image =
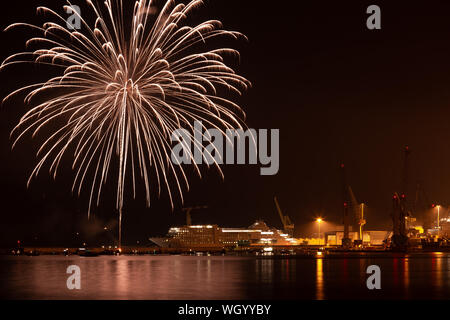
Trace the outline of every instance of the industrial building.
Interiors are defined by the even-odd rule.
[[[362,245],[368,245],[372,246],[383,245],[388,238],[393,234],[389,231],[362,231],[363,238],[362,236]],[[344,237],[344,231],[330,231],[325,233],[325,245],[330,246],[342,246],[342,240]],[[360,238],[359,232],[353,232],[349,231],[348,235],[352,242],[356,240],[361,240]]]

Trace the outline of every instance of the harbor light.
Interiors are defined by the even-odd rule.
[[[437,210],[437,228],[439,231],[440,227],[440,220],[439,222],[440,218],[440,207],[442,206],[438,205],[436,206]]]
[[[321,244],[321,229],[320,231],[321,222],[323,221],[322,218],[317,218],[316,221],[318,224],[319,241],[319,244]]]

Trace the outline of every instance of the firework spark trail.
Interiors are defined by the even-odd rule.
[[[38,174],[45,163],[50,165],[49,171],[55,178],[63,156],[74,147],[72,169],[76,171],[71,191],[80,194],[88,179],[88,172],[92,169],[88,216],[93,202],[99,205],[102,188],[110,174],[110,165],[113,159],[119,161],[116,206],[119,211],[119,246],[121,242],[121,224],[126,175],[130,170],[134,198],[136,194],[137,171],[144,182],[147,206],[150,206],[150,170],[155,173],[159,197],[162,187],[166,187],[173,209],[173,193],[169,180],[173,176],[177,192],[183,202],[183,188],[189,189],[188,177],[181,166],[174,166],[171,161],[170,134],[179,127],[188,129],[195,148],[208,152],[194,137],[194,121],[200,121],[223,132],[227,129],[242,129],[245,114],[237,104],[218,95],[218,89],[224,88],[239,95],[251,85],[245,78],[236,74],[224,61],[225,54],[239,57],[239,52],[228,47],[198,52],[198,48],[212,38],[220,36],[237,39],[246,37],[237,32],[223,30],[220,21],[211,20],[192,27],[185,22],[192,10],[203,4],[203,0],[193,0],[187,4],[179,4],[168,0],[156,16],[152,0],[141,0],[134,3],[131,25],[127,27],[122,0],[106,0],[103,6],[86,1],[96,18],[92,26],[80,16],[82,31],[66,29],[66,19],[47,7],[39,7],[36,11],[48,14],[59,22],[47,22],[41,27],[25,23],[15,23],[6,28],[25,27],[40,31],[42,35],[27,40],[27,48],[36,45],[40,49],[15,54],[5,59],[0,68],[22,63],[32,63],[62,67],[62,74],[47,81],[23,87],[11,93],[4,100],[26,91],[25,103],[29,104],[39,97],[46,99],[29,110],[10,134],[16,136],[13,146],[28,132],[34,136],[43,128],[51,123],[58,127],[41,145],[37,154],[38,162],[28,181]],[[189,147],[185,151],[193,161],[194,156]],[[199,167],[192,161],[197,173],[201,177]],[[216,161],[214,164],[223,175]]]

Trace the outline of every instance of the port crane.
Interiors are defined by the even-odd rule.
[[[284,230],[284,232],[290,236],[291,237],[293,237],[294,229],[294,225],[288,215],[283,215],[279,203],[276,196],[275,195],[274,200],[275,204],[281,220]]]
[[[394,248],[397,249],[405,250],[408,244],[407,226],[406,225],[407,220],[412,215],[408,209],[407,197],[406,197],[408,185],[408,159],[411,151],[407,145],[403,151],[404,156],[403,161],[403,170],[402,177],[401,192],[400,197],[397,192],[393,194],[393,206],[391,215],[393,222],[393,230],[392,243]]]
[[[208,207],[206,206],[195,206],[191,207],[186,207],[181,209],[183,210],[181,211],[186,212],[186,225],[188,226],[192,225],[191,212],[194,210],[206,209]]]
[[[358,203],[355,195],[352,189],[349,184],[348,186],[345,166],[342,162],[340,166],[341,171],[343,214],[344,233],[342,241],[342,246],[348,248],[352,246],[352,242],[349,236],[350,224],[352,227],[352,231],[359,229],[358,237],[362,242],[363,238],[363,227],[366,223],[366,219],[365,221],[364,216],[365,203]]]
[[[350,222],[349,211],[349,188],[347,182],[346,176],[345,165],[342,163],[340,167],[341,168],[342,186],[342,193],[343,211],[343,215],[344,233],[342,241],[342,246],[347,248],[351,247],[352,243],[350,238],[349,235],[349,226]]]
[[[366,223],[366,221],[364,218],[364,212],[366,205],[363,203],[358,203],[358,202],[353,192],[352,187],[348,186],[352,209],[353,209],[354,216],[359,227],[359,240],[363,240],[363,227]]]
[[[395,249],[405,250],[408,244],[408,239],[406,227],[406,222],[407,214],[405,202],[405,195],[403,194],[399,197],[397,193],[394,193],[393,198],[393,210],[391,215],[393,220],[393,227],[392,244]]]

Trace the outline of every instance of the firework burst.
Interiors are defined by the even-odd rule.
[[[131,15],[125,15],[122,0],[107,0],[100,5],[88,0],[87,4],[96,19],[88,22],[80,14],[81,30],[69,30],[63,17],[49,8],[39,7],[38,12],[50,15],[54,21],[44,23],[42,27],[24,23],[15,23],[6,28],[26,27],[39,31],[40,35],[27,40],[27,47],[36,49],[11,55],[2,63],[1,68],[20,63],[31,63],[60,67],[61,74],[44,82],[28,85],[11,93],[5,99],[22,92],[26,93],[25,102],[33,105],[13,130],[14,145],[27,133],[35,135],[43,128],[51,124],[52,131],[39,148],[37,164],[27,183],[47,164],[51,173],[55,178],[63,156],[70,156],[74,172],[73,191],[79,194],[86,187],[90,189],[89,212],[93,203],[99,204],[102,188],[111,174],[111,163],[116,161],[118,165],[116,206],[119,211],[119,246],[121,241],[121,224],[125,185],[128,180],[136,197],[136,181],[140,176],[145,186],[146,202],[150,207],[151,191],[151,177],[155,179],[158,197],[163,189],[167,189],[173,207],[173,188],[183,201],[183,190],[189,189],[188,177],[181,166],[175,166],[171,161],[170,135],[175,129],[186,128],[194,136],[194,121],[199,121],[220,130],[242,128],[245,115],[239,106],[218,93],[224,89],[240,94],[251,85],[246,79],[238,75],[224,62],[225,55],[239,56],[239,52],[230,48],[205,49],[209,39],[218,37],[245,38],[242,34],[222,29],[220,21],[212,20],[190,27],[187,20],[192,10],[202,5],[203,1],[194,0],[186,4],[178,4],[169,0],[156,15],[152,0],[136,1]],[[194,138],[195,148],[203,148]],[[193,160],[193,165],[200,176],[200,170]]]

